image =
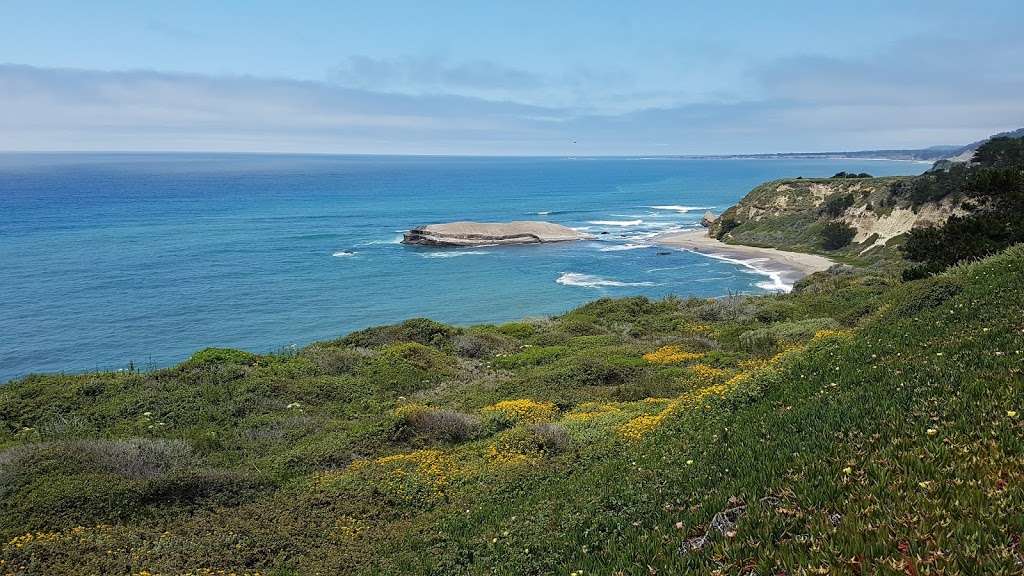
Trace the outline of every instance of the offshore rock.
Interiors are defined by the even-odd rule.
[[[405,233],[402,244],[437,246],[466,246],[545,243],[592,239],[592,236],[565,226],[549,222],[537,221],[516,221],[504,223],[488,223],[462,221],[442,224],[433,224],[417,227]]]

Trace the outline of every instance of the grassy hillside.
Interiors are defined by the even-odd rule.
[[[284,355],[259,356],[231,350],[203,350],[178,367],[153,372],[31,376],[0,388],[0,574],[673,574],[685,571],[728,574],[1020,573],[1024,568],[1024,291],[1024,248],[1019,246],[983,261],[903,285],[875,275],[817,275],[791,295],[709,300],[600,300],[553,320],[459,329],[423,320],[363,331]]]

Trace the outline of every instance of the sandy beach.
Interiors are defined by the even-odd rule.
[[[811,254],[784,251],[770,248],[726,244],[708,236],[705,229],[659,235],[651,239],[653,243],[691,251],[711,257],[738,263],[767,276],[772,279],[771,288],[786,291],[791,290],[794,283],[801,278],[812,273],[825,270],[832,266],[835,262],[823,256]]]

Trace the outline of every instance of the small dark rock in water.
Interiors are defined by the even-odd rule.
[[[672,253],[668,251],[660,251],[656,253],[659,256],[664,256],[669,255]]]
[[[602,235],[606,235],[610,233],[606,231],[605,231],[601,231],[600,234]]]

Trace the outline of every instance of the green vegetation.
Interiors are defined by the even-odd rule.
[[[840,216],[850,207],[854,205],[855,201],[852,193],[848,193],[846,194],[834,195],[825,202],[823,209],[824,214],[833,218]]]
[[[1024,150],[1022,139],[997,138],[979,147],[972,165],[954,165],[908,179],[839,173],[832,179],[782,180],[761,185],[713,224],[712,233],[726,241],[819,252],[862,267],[839,266],[801,280],[792,294],[711,299],[600,299],[554,319],[457,328],[425,319],[358,331],[342,338],[268,356],[211,347],[177,366],[155,371],[30,376],[0,387],[0,574],[265,575],[332,574],[1019,574],[1024,563],[1024,249]],[[906,227],[920,214],[944,215],[959,212],[938,225],[857,241],[854,223],[889,217]]]
[[[0,574],[641,574],[714,573],[731,574],[1020,573],[1024,527],[1024,324],[1024,247],[922,280],[904,283],[883,274],[835,270],[805,279],[791,295],[715,299],[599,300],[551,320],[459,329],[422,319],[363,331],[285,354],[257,355],[222,349],[203,350],[179,366],[158,371],[29,376],[0,388]]]
[[[920,278],[943,270],[949,266],[961,261],[983,257],[1024,241],[1024,138],[994,138],[978,148],[970,166],[956,166],[942,176],[929,176],[921,182],[936,183],[937,189],[953,188],[969,200],[970,212],[963,215],[953,215],[943,225],[911,230],[902,248],[907,258],[919,264],[904,271],[903,276],[907,279]]]
[[[851,179],[868,178],[873,178],[870,174],[865,172],[857,173],[850,173],[843,171],[841,171],[832,176],[832,178],[847,178]]]
[[[855,229],[841,222],[829,222],[822,227],[823,247],[827,250],[837,250],[850,244],[856,233]]]

